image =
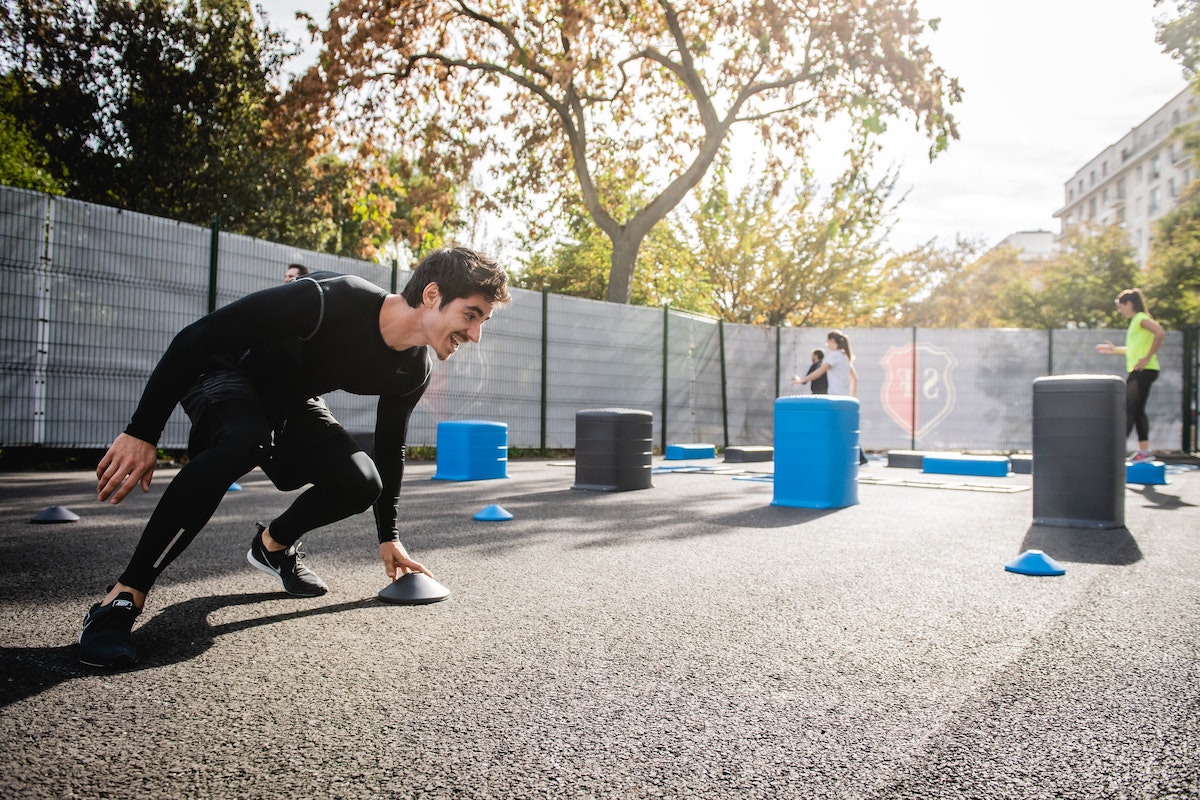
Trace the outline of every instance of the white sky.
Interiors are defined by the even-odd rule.
[[[1063,186],[1080,167],[1167,102],[1187,85],[1181,69],[1155,42],[1155,5],[1149,0],[917,0],[923,17],[941,17],[940,29],[929,37],[935,61],[962,82],[965,99],[953,108],[961,138],[931,164],[926,157],[928,142],[915,137],[908,122],[894,122],[881,163],[900,166],[897,192],[907,192],[889,242],[898,250],[936,238],[948,244],[958,235],[983,239],[989,246],[1018,230],[1060,230],[1053,214],[1063,203]],[[322,23],[331,4],[325,0],[261,0],[273,25],[299,33],[293,18],[295,10],[306,10]]]

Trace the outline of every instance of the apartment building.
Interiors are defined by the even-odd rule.
[[[1006,237],[991,249],[1011,248],[1017,251],[1019,260],[1023,263],[1042,261],[1053,257],[1058,251],[1058,243],[1057,238],[1053,232],[1042,230],[1034,231],[1018,231]]]
[[[1196,121],[1200,114],[1200,99],[1189,86],[1119,140],[1090,160],[1064,186],[1065,205],[1053,214],[1060,219],[1062,236],[1078,225],[1122,225],[1143,266],[1147,261],[1156,221],[1175,206],[1182,191],[1197,175],[1197,169],[1175,133],[1179,126]]]

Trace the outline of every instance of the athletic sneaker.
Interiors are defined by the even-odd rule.
[[[1131,463],[1135,463],[1145,461],[1150,461],[1154,459],[1153,453],[1149,451],[1139,450],[1127,460]]]
[[[128,666],[137,662],[137,655],[131,634],[131,629],[140,611],[135,605],[133,595],[128,592],[121,592],[108,605],[94,604],[85,617],[82,630],[78,638],[79,647],[78,660],[82,663],[91,666],[105,668]]]
[[[306,554],[301,550],[302,542],[297,542],[286,550],[273,553],[266,550],[261,541],[261,535],[266,526],[256,523],[257,530],[247,554],[247,560],[253,566],[278,578],[284,592],[295,596],[314,597],[323,595],[328,591],[328,587],[320,577],[303,563]]]

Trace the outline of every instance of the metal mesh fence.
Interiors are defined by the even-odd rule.
[[[157,218],[0,186],[0,446],[105,447],[127,422],[150,372],[176,332],[214,307],[281,282],[288,262],[361,276],[386,289],[403,287],[409,274],[381,264],[336,257]],[[432,383],[410,422],[410,445],[435,446],[437,422],[456,418],[505,421],[512,447],[566,449],[574,447],[575,414],[583,409],[621,407],[653,412],[655,442],[707,442],[723,445],[771,444],[775,397],[810,391],[791,382],[808,369],[812,350],[825,347],[825,330],[734,325],[684,313],[514,290],[514,301],[485,325],[483,341],[436,365]],[[1048,374],[1124,374],[1123,359],[1094,352],[1098,341],[1123,342],[1124,330],[1002,330],[848,329],[858,373],[862,444],[868,449],[960,449],[1010,451],[1030,448],[1033,379]],[[1172,330],[1159,354],[1164,368],[1151,396],[1152,444],[1174,449],[1183,437],[1185,381],[1183,336]],[[375,399],[334,391],[325,399],[348,430],[370,432],[374,427]],[[160,446],[177,449],[187,444],[187,420],[178,409],[166,428]]]

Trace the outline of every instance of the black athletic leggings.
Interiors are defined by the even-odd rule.
[[[1130,372],[1127,377],[1126,390],[1126,428],[1127,436],[1136,426],[1138,441],[1148,441],[1149,422],[1146,412],[1146,406],[1151,387],[1159,374],[1159,370],[1144,370]]]
[[[168,486],[146,526],[120,582],[147,593],[163,570],[186,549],[215,511],[232,483],[258,465],[280,490],[290,491],[312,483],[291,506],[269,524],[270,534],[279,543],[292,546],[304,533],[369,509],[383,488],[373,461],[340,426],[322,401],[316,398],[288,413],[285,421],[274,434],[257,396],[231,398],[195,404],[188,409],[194,426],[189,443],[190,459]],[[248,537],[253,534],[253,526],[247,525]]]

